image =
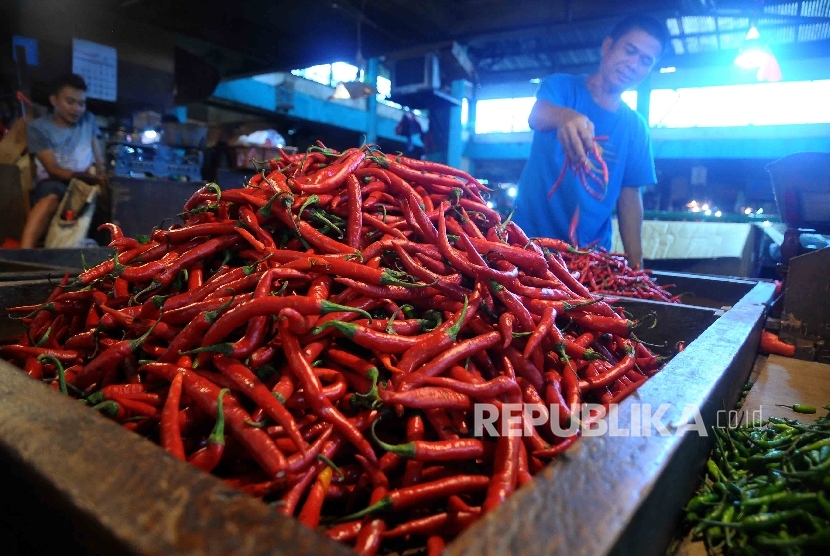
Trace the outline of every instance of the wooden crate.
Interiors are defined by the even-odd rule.
[[[275,513],[266,505],[173,458],[154,445],[52,389],[29,379],[13,366],[0,362],[0,465],[4,470],[5,515],[0,517],[22,552],[54,552],[56,547],[77,548],[96,553],[131,554],[350,554],[348,549]],[[680,436],[585,437],[493,512],[482,518],[447,547],[447,555],[509,554],[664,554],[685,501],[694,489],[711,444],[707,435],[687,434]],[[630,428],[634,404],[672,404],[662,421],[679,427],[684,408],[697,408],[709,428],[723,404],[733,406],[752,367],[772,284],[759,283],[729,311],[628,300],[625,308],[636,317],[654,310],[663,321],[654,338],[646,328],[639,333],[644,341],[690,342],[687,348],[613,412],[621,429]],[[47,283],[0,284],[0,307],[42,300],[51,288]],[[14,331],[8,319],[0,318],[0,336]]]

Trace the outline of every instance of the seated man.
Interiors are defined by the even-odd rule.
[[[27,126],[27,139],[29,152],[35,156],[37,173],[34,187],[30,194],[31,209],[25,224],[21,239],[21,248],[34,248],[46,231],[72,178],[77,178],[89,184],[105,185],[106,177],[103,159],[97,139],[98,129],[94,116],[86,110],[86,84],[81,76],[70,74],[59,77],[55,82],[49,98],[55,113],[38,119]]]

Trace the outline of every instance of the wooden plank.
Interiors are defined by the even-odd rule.
[[[13,481],[4,473],[1,487],[6,507],[36,500],[42,513],[29,523],[15,523],[19,527],[31,529],[28,536],[53,536],[52,522],[42,519],[50,510],[64,522],[63,533],[71,536],[66,542],[81,542],[88,553],[181,555],[190,554],[283,554],[317,556],[351,554],[346,547],[301,526],[296,520],[283,517],[267,505],[178,460],[145,439],[130,432],[79,403],[34,380],[6,362],[0,361],[0,468],[19,480]]]
[[[743,409],[748,412],[759,411],[763,418],[776,417],[789,418],[804,422],[813,422],[820,416],[827,413],[821,407],[830,403],[830,365],[771,355],[765,361],[755,382],[744,403]],[[819,408],[816,414],[798,414],[787,408],[778,405],[793,405],[798,403],[803,403]]]
[[[20,117],[12,126],[0,142],[0,164],[15,164],[17,160],[25,150],[27,146],[26,131],[26,121]]]

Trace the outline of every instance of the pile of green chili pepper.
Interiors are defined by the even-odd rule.
[[[715,428],[715,446],[711,457],[707,462],[707,480],[686,507],[687,519],[694,540],[703,540],[709,553],[750,555],[773,554],[806,554],[825,553],[830,546],[830,418],[823,416],[814,423],[802,423],[792,419],[772,417],[764,421],[724,428]],[[800,403],[790,407],[799,413],[815,413],[815,408]]]
[[[270,504],[279,512],[369,555],[419,544],[434,553],[483,514],[494,509],[579,438],[578,420],[584,403],[613,404],[627,397],[660,369],[662,362],[630,333],[638,325],[591,293],[569,273],[559,253],[562,241],[529,239],[514,223],[504,222],[483,200],[488,190],[464,172],[439,164],[384,154],[372,145],[339,152],[320,146],[298,155],[284,154],[242,187],[223,191],[213,183],[198,190],[185,205],[181,224],[153,229],[148,237],[128,238],[111,223],[113,258],[83,272],[74,282],[67,277],[43,304],[14,308],[27,332],[0,347],[0,354],[31,375],[161,445],[165,451]],[[549,413],[549,421],[523,436],[474,431],[474,406],[481,402],[500,408],[506,403],[536,404]]]

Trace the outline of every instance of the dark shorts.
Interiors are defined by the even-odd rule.
[[[54,180],[49,179],[38,182],[30,192],[30,205],[33,206],[42,199],[51,194],[55,194],[58,198],[59,202],[63,197],[68,189],[68,184],[59,180]]]

